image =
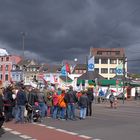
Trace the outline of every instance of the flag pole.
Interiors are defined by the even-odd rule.
[[[126,60],[125,59],[125,55],[123,53],[123,103],[124,105],[125,93],[125,64]]]

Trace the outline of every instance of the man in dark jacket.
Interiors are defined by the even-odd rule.
[[[94,97],[93,92],[91,88],[88,88],[87,95],[89,102],[87,109],[87,114],[85,115],[89,116],[92,116],[92,103],[94,99]]]
[[[64,98],[65,102],[66,100],[67,106],[67,111],[68,119],[75,120],[76,118],[75,114],[76,104],[78,100],[76,96],[76,92],[74,90],[73,92],[73,87],[71,86],[70,85],[69,90],[65,97]]]
[[[9,86],[4,90],[4,99],[3,97],[4,101],[4,106],[5,120],[6,122],[12,120],[13,116],[12,115],[13,103],[12,92],[12,88],[13,87]]]
[[[85,119],[86,117],[86,113],[89,102],[88,98],[84,91],[82,92],[82,96],[80,96],[79,103],[78,102],[80,109],[80,119]]]
[[[20,122],[23,123],[24,121],[24,116],[25,106],[27,102],[26,94],[24,90],[24,86],[20,87],[18,92],[17,93],[17,99],[16,97],[17,105],[17,110],[15,120],[16,118],[16,123]]]

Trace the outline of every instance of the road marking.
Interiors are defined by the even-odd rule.
[[[102,140],[100,139],[92,139],[95,140]]]
[[[59,129],[55,129],[60,132],[64,132],[65,134],[66,130],[60,129]]]
[[[57,129],[54,127],[50,126],[46,126],[46,128],[53,129]]]
[[[67,131],[65,131],[65,133],[73,135],[78,135],[78,133]]]
[[[87,139],[91,139],[93,137],[91,137],[84,135],[79,135],[79,137]]]
[[[12,129],[4,127],[2,128],[7,131],[12,131]]]
[[[15,131],[11,131],[10,133],[17,135],[20,135],[22,133]]]
[[[40,126],[46,127],[46,125],[42,124],[36,124]]]
[[[19,137],[26,139],[30,139],[33,138],[26,135],[19,135]]]

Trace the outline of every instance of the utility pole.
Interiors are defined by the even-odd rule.
[[[24,58],[22,58],[24,62],[25,58],[25,51],[24,53],[25,49],[25,32],[21,32],[22,38],[22,48],[23,56],[22,57]],[[23,74],[22,72],[23,76],[22,74],[23,79],[22,77],[23,81],[25,81],[25,68],[26,67],[22,66],[22,70]]]

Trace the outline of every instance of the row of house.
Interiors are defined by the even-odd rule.
[[[36,61],[27,59],[23,60],[20,56],[10,55],[6,53],[5,56],[3,53],[0,57],[0,79],[5,85],[11,81],[16,82],[24,81],[26,84],[30,84],[30,82],[35,81],[37,81],[41,83],[43,80],[48,81],[52,80],[52,78],[54,79],[54,83],[62,83],[62,81],[74,80],[81,75],[86,72],[87,68],[87,64],[81,64],[77,63],[77,64],[72,66],[73,68],[72,72],[71,73],[68,77],[64,78],[65,77],[61,76],[61,71],[62,65],[41,64],[38,64]],[[123,64],[123,68],[126,74],[127,72],[127,64],[125,54],[125,52],[123,48],[91,48],[90,51],[90,55],[94,57],[95,71],[104,77],[104,78],[109,79],[113,78],[116,74],[116,68],[119,64]],[[120,73],[123,74],[125,73]]]

